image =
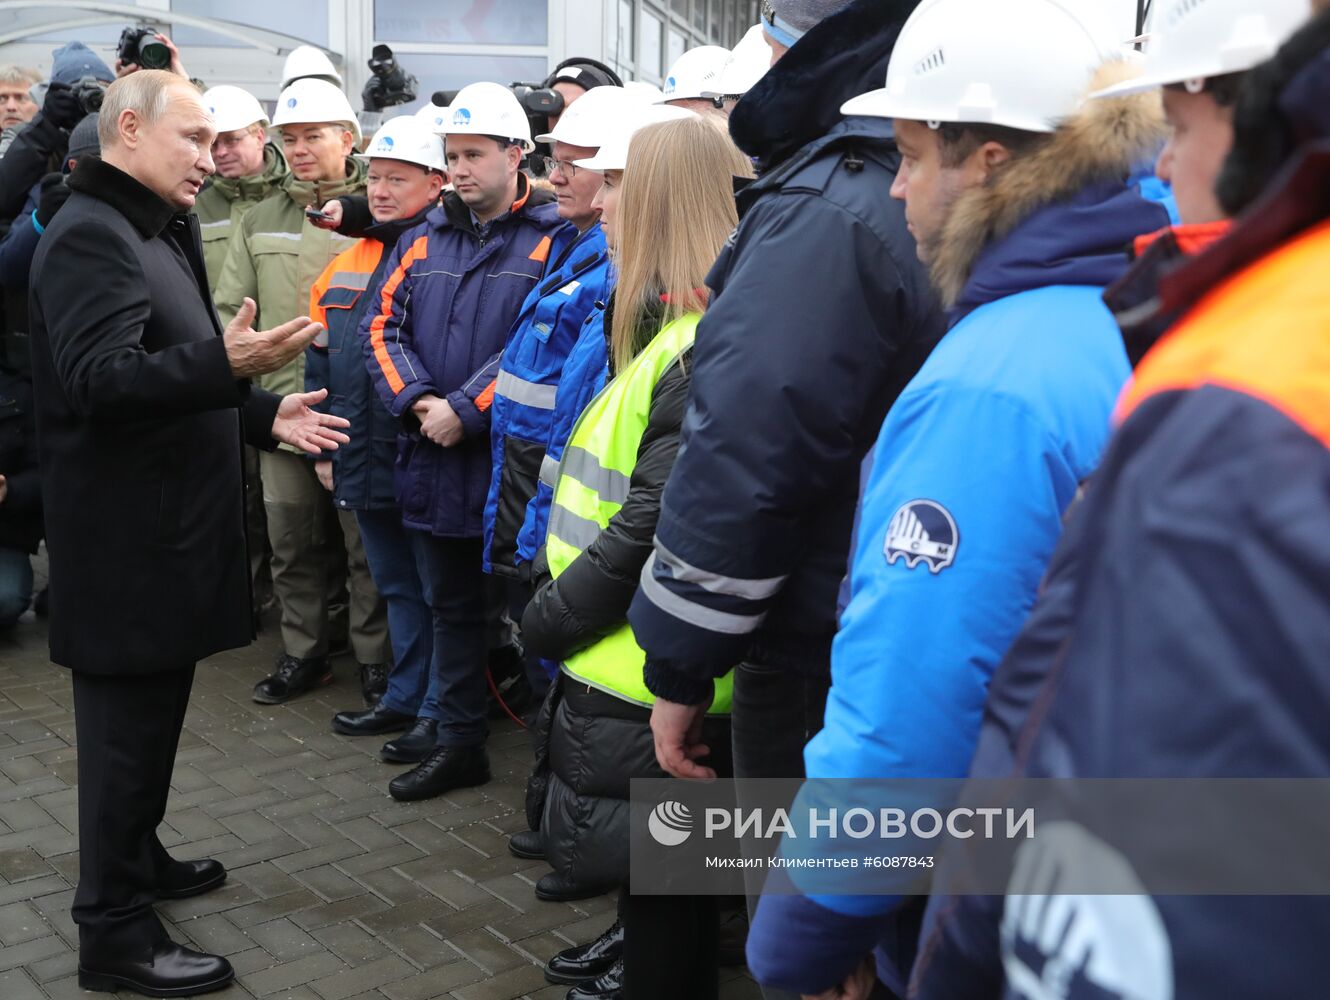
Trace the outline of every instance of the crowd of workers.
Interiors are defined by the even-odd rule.
[[[1321,270],[1330,258],[1330,14],[1310,0],[1158,0],[1142,56],[1098,19],[1094,5],[1059,0],[773,0],[740,47],[686,52],[660,92],[624,82],[595,60],[566,60],[548,81],[564,108],[536,124],[509,87],[481,81],[363,136],[338,74],[316,51],[294,54],[273,113],[240,87],[216,86],[201,95],[216,125],[212,176],[193,205],[219,320],[272,328],[307,315],[325,328],[303,357],[256,381],[277,394],[327,389],[324,409],[349,421],[347,445],[313,457],[287,445],[247,457],[253,612],[276,607],[283,653],[253,700],[278,705],[332,681],[330,655],[344,643],[359,663],[365,704],[331,720],[340,735],[383,738],[394,799],[421,800],[491,780],[485,746],[494,707],[527,717],[536,750],[516,856],[549,861],[535,894],[556,901],[620,891],[618,919],[597,941],[552,956],[546,974],[574,999],[716,997],[718,964],[745,958],[767,997],[1310,997],[1327,908],[1320,900],[1159,898],[1146,925],[1121,927],[1079,898],[1082,937],[1020,933],[999,898],[755,895],[726,922],[716,898],[635,894],[628,882],[628,797],[632,778],[1250,777],[1323,777],[1330,755],[1325,733],[1330,454],[1330,298]],[[56,52],[41,110],[27,92],[44,74],[0,68],[5,356],[0,382],[0,625],[11,625],[33,598],[28,556],[41,540],[40,440],[26,367],[27,270],[78,166],[113,124],[81,112],[76,83],[169,72],[107,65],[76,42]]]

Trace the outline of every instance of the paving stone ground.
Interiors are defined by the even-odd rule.
[[[201,663],[178,755],[163,842],[181,858],[216,857],[231,871],[227,885],[209,894],[158,906],[173,938],[230,957],[239,977],[217,1000],[562,1000],[568,988],[546,985],[541,966],[555,950],[594,938],[613,918],[613,896],[562,905],[537,900],[531,887],[548,868],[509,856],[505,836],[525,826],[521,810],[529,753],[525,734],[510,722],[495,723],[489,748],[495,779],[483,788],[464,790],[424,803],[398,804],[387,795],[387,782],[401,769],[378,761],[379,738],[347,739],[330,733],[330,716],[360,703],[353,661],[344,655],[335,662],[336,683],[286,706],[256,706],[248,695],[277,655],[271,626],[254,645]],[[68,912],[77,877],[76,758],[70,676],[47,661],[45,623],[25,620],[10,638],[0,637],[0,999],[59,1000],[85,996],[76,980],[76,931]],[[753,1000],[761,995],[742,969],[722,970],[722,1000]]]

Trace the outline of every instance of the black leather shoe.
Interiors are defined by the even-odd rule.
[[[566,1000],[621,1000],[624,996],[624,967],[622,958],[619,958],[608,971],[595,979],[576,986],[566,994]]]
[[[380,756],[383,761],[393,763],[408,763],[415,764],[424,760],[437,746],[437,720],[418,718],[410,729],[397,739],[387,742],[380,751]]]
[[[413,801],[431,798],[457,788],[470,787],[487,783],[491,777],[488,757],[484,747],[437,747],[416,767],[392,780],[389,786],[390,796],[399,801]]]
[[[387,689],[388,677],[391,664],[386,663],[360,664],[360,673],[362,696],[367,706],[373,706],[377,705]]]
[[[372,708],[360,711],[339,712],[332,720],[332,730],[339,734],[351,736],[376,735],[409,729],[415,721],[414,715],[400,713],[376,703]]]
[[[211,858],[192,861],[174,861],[158,884],[156,894],[159,899],[180,899],[192,897],[206,892],[223,884],[227,876],[226,868],[219,862]]]
[[[302,660],[284,653],[278,658],[276,672],[255,686],[252,697],[254,701],[263,704],[280,704],[319,686],[331,683],[334,677],[326,656]]]
[[[528,830],[517,832],[510,836],[508,847],[509,853],[518,858],[534,860],[544,860],[546,856],[544,837],[541,832]]]
[[[610,971],[623,954],[624,930],[621,921],[616,920],[614,924],[593,941],[585,945],[565,949],[551,958],[545,968],[545,977],[549,982],[559,984],[575,984],[594,979]]]
[[[560,902],[565,902],[591,898],[605,894],[615,887],[576,883],[555,872],[551,872],[538,880],[535,886],[535,895],[542,900]]]
[[[78,969],[79,986],[84,990],[110,992],[126,989],[151,997],[186,997],[222,989],[236,977],[231,964],[224,958],[191,950],[168,939],[153,946],[150,953],[124,957],[110,962],[84,963],[81,959]]]

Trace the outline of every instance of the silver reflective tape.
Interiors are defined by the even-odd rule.
[[[601,533],[601,526],[596,522],[573,513],[559,504],[552,504],[548,525],[548,533],[580,551],[586,551]]]
[[[497,380],[496,392],[511,401],[538,409],[547,410],[554,410],[557,386],[535,383],[521,378],[506,370],[500,370]]]
[[[546,453],[542,460],[539,475],[539,481],[552,489],[556,487],[557,483],[559,467],[559,460]]]
[[[203,223],[200,223],[200,229],[204,230],[223,227],[228,227],[232,224],[230,218],[221,220]]]
[[[561,467],[561,474],[571,476],[584,486],[594,490],[602,501],[621,504],[627,499],[630,488],[630,477],[615,470],[604,468],[595,455],[579,447],[568,447],[564,454]]]
[[[697,627],[724,634],[743,635],[753,632],[762,624],[766,614],[740,615],[724,612],[691,602],[670,590],[653,576],[656,557],[654,553],[644,566],[640,580],[641,592],[658,608],[675,618]]]
[[[693,566],[673,554],[657,540],[655,544],[656,553],[661,555],[669,568],[674,579],[696,585],[710,592],[756,601],[768,599],[777,593],[788,579],[788,575],[755,579],[730,577],[709,572]]]
[[[366,289],[371,275],[363,273],[338,271],[331,276],[331,286],[361,290]]]
[[[296,242],[300,242],[303,238],[303,234],[299,233],[279,232],[258,232],[253,234],[252,239],[265,238],[271,238],[288,240]]]

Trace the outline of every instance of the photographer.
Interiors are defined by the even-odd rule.
[[[158,69],[167,70],[189,80],[176,45],[166,36],[146,28],[126,27],[122,33],[118,42],[115,72],[117,79],[143,69]]]
[[[15,139],[0,163],[0,220],[9,220],[18,215],[31,188],[45,175],[58,169],[66,157],[70,130],[100,103],[91,92],[109,84],[116,77],[110,68],[81,42],[72,42],[53,52],[53,63],[49,87],[41,109]]]

